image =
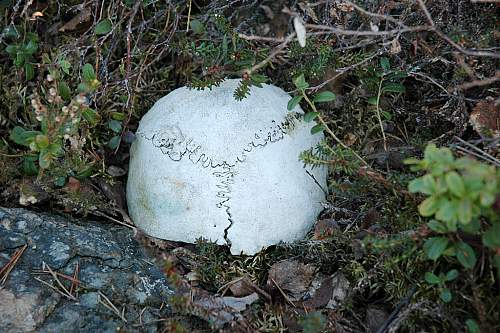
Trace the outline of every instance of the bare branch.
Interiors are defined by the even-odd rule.
[[[486,57],[490,57],[500,59],[500,53],[495,53],[484,51],[477,51],[473,50],[465,49],[459,45],[437,28],[426,6],[422,0],[417,0],[428,21],[432,28],[428,31],[432,31],[438,35],[438,36],[460,52],[464,54],[469,56]]]
[[[296,37],[296,33],[294,32],[293,32],[285,38],[285,40],[272,51],[266,59],[255,65],[249,70],[246,73],[251,74],[257,71],[265,66],[275,58],[278,54],[282,53],[284,48]]]
[[[476,87],[480,87],[490,85],[498,81],[500,81],[500,71],[496,71],[495,75],[492,77],[481,80],[476,80],[469,82],[468,82],[461,84],[449,89],[451,91],[457,90],[461,90],[461,91],[470,89]]]
[[[330,82],[334,80],[338,77],[355,68],[370,61],[381,54],[383,52],[379,51],[366,58],[359,62],[349,66],[348,67],[340,68],[336,70],[337,74],[318,85],[311,87],[310,87],[306,90],[314,92],[317,91],[322,88]]]
[[[375,17],[380,19],[394,23],[402,27],[407,27],[401,21],[396,19],[389,15],[385,15],[376,13],[370,12],[364,9],[351,1],[345,0],[344,2],[350,5],[354,8],[361,13],[371,17]]]
[[[427,19],[429,24],[433,27],[435,27],[435,24],[426,6],[423,1],[424,0],[417,0],[418,3],[425,15]]]
[[[367,31],[349,30],[323,25],[305,24],[306,28],[317,30],[322,30],[322,31],[340,35],[361,36],[393,36],[408,32],[433,31],[433,28],[429,26],[418,26],[395,29],[380,31]]]

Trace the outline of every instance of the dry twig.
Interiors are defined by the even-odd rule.
[[[125,308],[122,309],[122,311],[119,311],[117,307],[111,302],[109,298],[100,291],[98,291],[99,298],[99,302],[109,310],[117,315],[123,322],[127,323],[127,321],[124,315]],[[104,298],[105,302],[102,300]]]
[[[3,266],[0,270],[0,285],[4,285],[10,273],[15,266],[22,255],[26,249],[28,245],[26,243],[23,247],[15,251],[12,257],[8,263]]]

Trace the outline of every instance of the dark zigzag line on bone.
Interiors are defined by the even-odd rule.
[[[227,238],[229,230],[234,223],[228,202],[231,200],[231,185],[234,183],[233,178],[235,174],[234,167],[239,163],[243,163],[246,159],[248,154],[256,148],[264,148],[270,143],[278,142],[284,139],[284,135],[288,133],[287,130],[294,127],[293,120],[286,119],[273,130],[273,126],[277,123],[273,120],[270,130],[262,143],[255,143],[255,141],[250,141],[242,151],[236,158],[235,164],[230,164],[225,161],[217,163],[214,162],[214,159],[202,152],[195,162],[190,156],[203,147],[195,143],[196,148],[191,150],[187,147],[193,143],[193,139],[186,139],[182,137],[180,144],[184,144],[185,148],[179,155],[179,159],[173,158],[171,152],[178,137],[166,138],[160,138],[161,142],[167,142],[167,144],[156,145],[154,142],[156,134],[164,134],[156,132],[150,138],[141,132],[137,132],[138,135],[147,140],[152,142],[154,146],[160,149],[163,154],[168,156],[172,161],[177,162],[181,161],[184,155],[189,152],[188,158],[194,165],[198,165],[200,161],[206,157],[201,165],[204,169],[209,167],[213,169],[222,168],[227,171],[215,171],[211,174],[217,177],[223,173],[228,174],[215,186],[219,189],[216,194],[216,197],[223,199],[216,204],[217,208],[224,208],[230,225],[224,229],[224,239],[230,248],[232,242]],[[261,139],[258,133],[254,133],[255,139]],[[272,135],[278,133],[278,139],[274,139]],[[293,117],[298,118],[298,114],[295,113]],[[173,143],[169,141],[173,139]],[[258,131],[263,133],[263,130]]]

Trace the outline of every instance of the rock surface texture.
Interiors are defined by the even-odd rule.
[[[302,111],[298,106],[291,112],[286,111],[290,96],[281,89],[272,85],[265,85],[261,88],[251,87],[250,96],[240,101],[235,100],[233,94],[240,80],[226,80],[218,87],[202,90],[177,89],[158,101],[142,119],[137,134],[137,138],[132,147],[127,192],[128,207],[134,222],[148,234],[159,238],[177,241],[192,242],[201,237],[223,244],[230,245],[232,254],[253,254],[265,247],[283,241],[287,242],[302,238],[310,228],[320,211],[326,185],[326,170],[322,168],[308,169],[298,159],[300,153],[316,145],[323,137],[321,133],[311,135],[310,130],[313,124],[302,121]]]
[[[115,332],[120,329],[124,332],[155,332],[157,328],[156,319],[167,314],[169,308],[164,302],[172,293],[160,271],[150,264],[138,245],[133,239],[130,231],[87,221],[69,221],[61,217],[35,213],[22,209],[0,209],[0,267],[7,265],[15,252],[26,247],[19,259],[10,272],[3,287],[0,280],[0,333],[23,332]],[[63,286],[58,283],[49,272],[49,267],[54,273],[73,277],[78,264],[77,273],[78,287],[71,290],[71,284],[68,279],[58,274],[58,279]],[[74,298],[64,296],[64,287]]]

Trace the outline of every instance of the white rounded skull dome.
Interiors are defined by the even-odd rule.
[[[131,147],[127,194],[129,212],[135,224],[147,234],[158,238],[192,243],[201,238],[229,245],[233,254],[254,254],[263,248],[283,241],[288,242],[303,238],[320,213],[325,195],[327,171],[322,167],[310,168],[299,161],[299,154],[316,146],[323,137],[322,133],[310,134],[313,124],[302,121],[303,112],[298,106],[292,111],[286,110],[290,95],[276,86],[264,84],[262,88],[252,86],[248,97],[238,101],[232,96],[240,80],[225,80],[219,86],[201,90],[179,88],[160,99],[142,119]]]

